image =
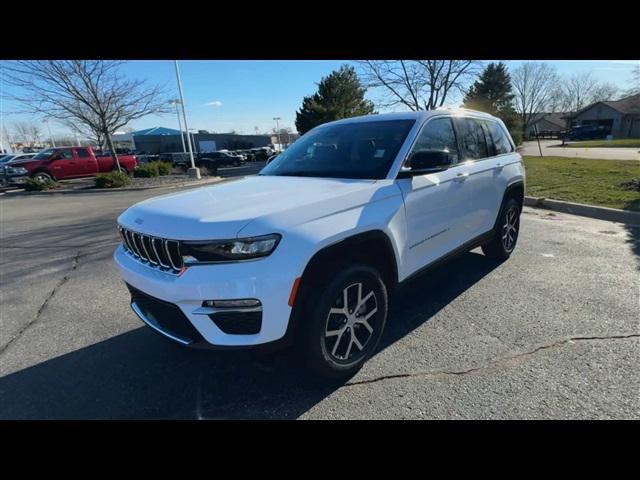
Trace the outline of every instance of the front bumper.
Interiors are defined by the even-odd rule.
[[[234,263],[191,266],[179,275],[164,272],[134,259],[120,244],[114,253],[114,259],[124,281],[133,289],[155,300],[166,303],[166,311],[176,308],[173,318],[182,315],[197,334],[189,334],[188,330],[178,332],[156,314],[149,315],[136,301],[132,290],[132,307],[138,316],[149,326],[166,337],[184,345],[195,346],[243,347],[260,345],[280,340],[286,333],[291,311],[287,301],[297,274],[293,268],[282,265],[272,256],[254,261]],[[211,318],[208,310],[202,307],[204,300],[228,300],[245,298],[258,299],[261,303],[261,320],[258,332],[249,334],[225,333]]]

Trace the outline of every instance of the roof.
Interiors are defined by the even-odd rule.
[[[440,114],[447,112],[455,115],[470,114],[481,117],[488,118],[494,118],[489,114],[474,110],[459,108],[441,107],[433,110],[400,112],[378,114],[374,114],[347,118],[338,120],[324,124],[325,125],[331,124],[375,121],[396,120],[417,120]]]
[[[179,130],[163,127],[153,127],[151,128],[145,129],[133,132],[131,132],[131,135],[135,136],[158,135],[180,135],[181,132]]]
[[[577,116],[599,104],[604,104],[623,114],[640,114],[640,94],[638,94],[613,101],[603,101],[594,103],[583,108],[570,116]]]
[[[541,113],[533,115],[532,123],[536,123],[542,120],[546,121],[561,128],[565,128],[566,124],[565,119],[569,112],[552,112],[550,113]]]

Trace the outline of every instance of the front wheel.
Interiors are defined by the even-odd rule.
[[[44,172],[38,172],[32,177],[37,181],[43,183],[45,183],[53,180],[53,178],[48,174]]]
[[[311,295],[307,309],[308,315],[306,319],[309,323],[303,327],[301,347],[309,367],[322,376],[334,378],[350,377],[356,373],[373,353],[382,335],[386,323],[388,304],[387,289],[378,272],[368,265],[350,265],[336,274],[328,285],[322,287],[322,291]]]
[[[507,260],[515,248],[520,230],[520,204],[514,199],[510,197],[505,204],[501,212],[492,240],[486,244],[482,245],[483,253],[487,256],[499,260]]]

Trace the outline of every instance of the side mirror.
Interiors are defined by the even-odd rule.
[[[409,160],[409,164],[410,170],[401,170],[399,177],[403,178],[430,173],[434,173],[446,169],[451,163],[449,152],[440,150],[418,150],[412,154]]]

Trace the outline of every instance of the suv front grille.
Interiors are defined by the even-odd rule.
[[[169,273],[177,274],[183,270],[184,266],[180,250],[180,246],[178,241],[165,239],[139,233],[119,226],[119,232],[122,239],[124,248],[127,253],[143,263]]]

